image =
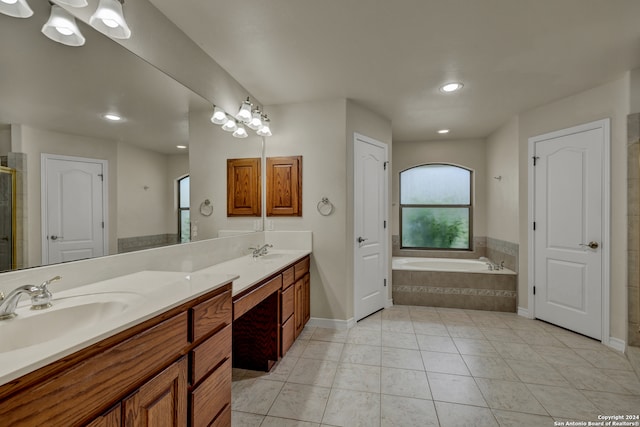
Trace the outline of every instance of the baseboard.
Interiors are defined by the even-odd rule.
[[[518,315],[523,317],[531,319],[531,317],[530,313],[528,309],[522,307],[518,307],[517,312]]]
[[[611,337],[609,337],[608,343],[605,343],[607,346],[622,353],[625,353],[626,349],[626,342],[623,340],[617,338]]]
[[[329,329],[346,330],[352,328],[356,323],[353,317],[347,320],[343,320],[322,318],[317,318],[311,317],[306,326],[313,327],[317,327]]]
[[[393,299],[391,298],[392,299],[388,299],[386,302],[385,308],[388,308],[393,306]]]

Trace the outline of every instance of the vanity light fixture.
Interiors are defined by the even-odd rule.
[[[181,149],[187,149],[187,146],[185,145],[177,145],[176,148]]]
[[[240,121],[246,123],[248,123],[252,118],[252,114],[251,109],[252,105],[248,96],[246,100],[247,101],[243,101],[239,110],[235,117]]]
[[[261,113],[259,109],[260,108],[257,108],[253,110],[252,117],[247,126],[253,130],[259,130],[262,126]]]
[[[437,131],[437,133],[442,134],[447,134],[451,131],[448,129],[441,129]]]
[[[229,132],[234,132],[236,131],[238,127],[237,123],[234,119],[230,118],[227,118],[227,120],[223,126],[222,124],[222,130]]]
[[[41,30],[43,34],[52,40],[68,46],[82,46],[85,42],[85,38],[81,33],[77,25],[74,17],[68,12],[59,6],[53,4],[51,7],[51,11],[49,19],[43,26]]]
[[[243,124],[241,123],[237,125],[237,129],[233,132],[232,136],[236,137],[237,138],[247,138],[248,136],[248,134]]]
[[[59,4],[63,4],[69,6],[78,8],[87,6],[88,2],[85,0],[57,0],[55,1]]]
[[[269,120],[266,114],[262,116],[262,126],[258,129],[257,134],[260,136],[272,136],[272,134],[270,128],[270,118]]]
[[[458,91],[463,88],[464,85],[460,82],[450,82],[440,87],[440,91],[444,93],[452,93]]]
[[[131,37],[131,32],[124,18],[122,6],[125,0],[100,0],[97,8],[94,14],[90,17],[89,24],[99,31],[111,37],[121,39],[127,39]]]
[[[110,113],[108,113],[103,115],[103,118],[110,121],[117,122],[122,120],[122,117],[116,114]]]
[[[33,15],[33,11],[25,0],[0,0],[0,13],[13,17],[20,18],[27,18]]]
[[[226,114],[224,110],[214,105],[214,111],[211,118],[211,122],[215,124],[222,125],[226,123],[228,119]]]

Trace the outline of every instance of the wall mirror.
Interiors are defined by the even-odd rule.
[[[78,19],[77,24],[87,41],[83,47],[69,47],[51,41],[39,31],[49,16],[49,2],[31,1],[34,16],[27,19],[14,18],[0,14],[0,74],[0,156],[3,165],[17,170],[16,242],[13,250],[17,253],[13,263],[16,268],[32,267],[51,262],[44,254],[46,241],[56,230],[46,233],[48,216],[43,216],[43,176],[43,153],[63,158],[99,159],[108,161],[104,175],[107,185],[104,212],[106,246],[102,256],[135,249],[138,244],[161,235],[173,235],[176,242],[179,228],[178,179],[189,175],[189,201],[194,240],[217,237],[221,230],[253,230],[259,226],[250,221],[232,223],[226,218],[224,165],[227,157],[255,157],[261,154],[260,139],[254,136],[240,141],[210,123],[211,103]],[[210,216],[199,215],[199,206],[207,198],[214,207]],[[113,112],[124,118],[119,122],[110,122],[102,116]],[[178,150],[177,145],[188,145],[188,150]],[[63,258],[53,262],[74,260]]]

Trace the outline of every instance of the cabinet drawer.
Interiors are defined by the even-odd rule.
[[[219,364],[226,358],[230,358],[232,345],[232,326],[228,324],[225,328],[208,339],[194,349],[191,354],[192,359],[191,383],[196,384],[210,371]]]
[[[207,378],[191,394],[190,411],[192,419],[191,426],[195,427],[208,426],[216,416],[226,405],[230,405],[231,399],[231,360],[228,360]]]
[[[281,347],[281,353],[283,357],[292,345],[295,340],[295,334],[296,330],[295,325],[295,316],[291,316],[283,325],[281,329]]]
[[[226,291],[221,294],[199,304],[195,306],[191,309],[193,322],[192,327],[192,343],[204,337],[211,332],[221,328],[231,323],[232,319],[232,302],[231,291]]]
[[[303,277],[309,270],[310,257],[307,257],[295,264],[294,269],[294,280],[296,281]]]
[[[283,280],[282,287],[283,290],[288,288],[290,286],[295,282],[294,273],[294,267],[292,266],[283,272],[282,275]]]
[[[224,409],[218,416],[215,420],[209,427],[227,427],[231,426],[231,406],[227,405]]]
[[[281,323],[283,323],[293,314],[294,310],[295,287],[291,286],[286,290],[281,293],[282,302]]]

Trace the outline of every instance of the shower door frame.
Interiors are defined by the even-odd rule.
[[[15,270],[17,265],[16,258],[16,191],[16,169],[0,166],[0,173],[6,173],[11,175],[11,239],[10,243],[11,247],[11,270]]]

